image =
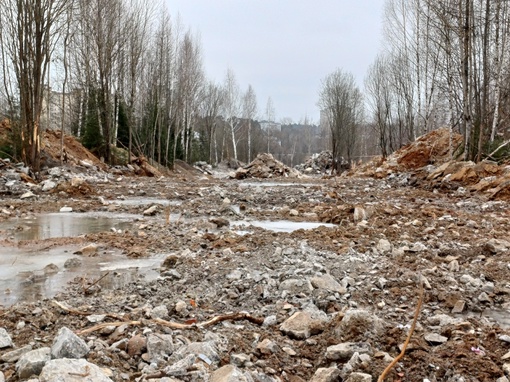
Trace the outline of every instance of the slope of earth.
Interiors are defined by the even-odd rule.
[[[13,229],[0,232],[3,247],[40,250],[66,245],[96,246],[96,257],[111,249],[119,250],[129,259],[162,255],[166,259],[157,267],[158,277],[149,280],[142,273],[127,283],[115,282],[124,276],[118,271],[103,271],[93,278],[79,277],[51,298],[19,303],[0,309],[0,328],[4,328],[13,343],[0,342],[0,370],[9,382],[29,379],[14,352],[33,358],[29,350],[50,347],[53,355],[64,326],[84,340],[88,351],[80,356],[99,368],[112,381],[341,381],[376,380],[391,360],[399,354],[416,309],[421,284],[425,292],[417,326],[403,359],[389,372],[388,381],[505,381],[510,368],[510,241],[510,214],[507,201],[492,201],[483,194],[410,187],[404,178],[376,179],[358,177],[327,179],[283,179],[269,182],[214,179],[189,172],[170,177],[142,178],[100,174],[83,179],[92,192],[77,195],[66,191],[39,192],[29,200],[13,196],[4,196],[2,219],[7,222],[69,207],[76,213],[104,213],[133,216],[130,227],[66,238],[16,242]],[[79,371],[67,370],[68,375],[83,381],[93,367]],[[33,377],[42,381],[46,372],[36,368]],[[304,230],[311,222],[329,224]],[[277,223],[284,228],[276,231],[271,223]]]

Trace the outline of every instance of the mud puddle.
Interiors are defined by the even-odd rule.
[[[18,241],[25,240],[42,240],[51,238],[68,237],[74,237],[86,234],[108,231],[113,228],[117,230],[124,230],[130,228],[133,220],[138,216],[134,215],[126,215],[71,213],[50,213],[31,216],[31,217],[8,220],[0,224],[1,236]]]
[[[147,206],[155,204],[163,206],[178,206],[182,204],[182,201],[176,200],[161,199],[155,198],[131,197],[133,198],[123,198],[112,200],[105,200],[106,203],[127,206]]]
[[[307,230],[314,229],[320,227],[324,227],[333,228],[337,225],[327,223],[315,222],[297,222],[284,220],[276,221],[270,221],[254,220],[252,221],[235,221],[230,223],[233,228],[238,227],[243,229],[239,231],[241,234],[248,233],[245,229],[251,227],[249,226],[257,227],[274,232],[285,232],[289,233],[300,229]]]
[[[0,305],[9,306],[19,301],[32,302],[42,298],[51,298],[65,289],[66,285],[77,277],[91,281],[95,281],[107,273],[100,283],[103,288],[110,289],[120,288],[142,275],[148,280],[156,278],[159,274],[158,269],[164,255],[141,259],[130,259],[118,252],[111,251],[101,252],[97,257],[87,257],[73,254],[79,248],[72,246],[55,248],[48,251],[33,251],[16,248],[0,248]]]

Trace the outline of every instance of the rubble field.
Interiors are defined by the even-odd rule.
[[[507,200],[491,188],[474,187],[481,182],[495,182],[507,173],[504,166],[488,167],[469,177],[450,179],[462,168],[474,168],[469,162],[455,165],[448,161],[420,160],[420,167],[403,169],[397,159],[391,158],[369,171],[367,166],[340,177],[321,178],[309,176],[233,179],[225,174],[208,175],[184,164],[174,172],[160,177],[137,177],[133,168],[102,169],[99,165],[69,165],[47,169],[39,183],[26,182],[15,165],[4,166],[1,170],[0,247],[42,254],[59,247],[77,248],[72,263],[59,268],[48,255],[43,278],[48,284],[71,266],[84,267],[87,257],[101,257],[113,250],[128,261],[159,256],[155,278],[141,270],[125,283],[122,270],[102,270],[94,275],[78,276],[53,294],[0,307],[0,381],[291,381],[375,381],[401,351],[416,313],[419,317],[403,357],[388,371],[385,381],[508,381],[510,364],[510,211]],[[123,216],[129,219],[127,226],[67,237],[16,240],[24,220],[47,213]],[[243,174],[263,171],[264,165],[247,165]],[[27,288],[35,279],[27,274],[19,283]],[[275,223],[297,229],[273,229]],[[277,173],[285,173],[269,158]],[[13,261],[0,267],[17,265]]]

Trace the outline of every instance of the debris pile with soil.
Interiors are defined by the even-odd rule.
[[[274,158],[272,154],[268,153],[261,153],[252,162],[245,166],[238,169],[231,177],[238,180],[248,178],[267,178],[278,177],[299,178],[303,175],[297,170],[290,168]]]
[[[305,162],[302,164],[295,166],[295,169],[303,173],[308,174],[322,174],[331,169],[333,161],[333,156],[331,151],[326,150],[319,153],[314,154],[307,158]]]

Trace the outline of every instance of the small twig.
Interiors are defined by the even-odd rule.
[[[419,298],[415,313],[412,324],[405,342],[403,346],[400,354],[395,358],[393,360],[384,370],[376,382],[383,382],[385,378],[393,368],[398,361],[404,356],[406,350],[416,326],[419,315],[423,302],[424,290],[423,283],[421,283],[420,292]]]
[[[102,323],[86,329],[76,332],[77,336],[78,335],[88,334],[101,329],[112,326],[117,327],[124,325],[132,326],[136,326],[141,325],[142,321],[120,321],[118,322],[114,322]]]
[[[109,275],[110,272],[108,272],[106,273],[93,283],[86,288],[84,288],[84,293],[85,293],[92,287],[102,280],[104,278]]]

